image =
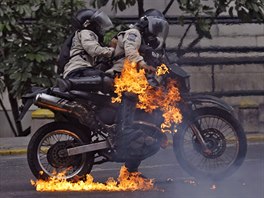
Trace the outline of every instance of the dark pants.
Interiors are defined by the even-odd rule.
[[[142,129],[134,124],[137,99],[136,95],[129,93],[125,93],[122,98],[122,102],[120,106],[118,117],[117,140],[117,152],[120,158],[125,161],[125,165],[129,172],[133,172],[137,171],[141,161],[150,156],[156,153],[159,149],[159,145],[154,143],[151,145],[145,140],[152,138],[146,134]],[[156,142],[154,138],[152,142]]]
[[[119,128],[118,133],[122,133],[120,134],[118,134],[122,137],[120,141],[124,141],[122,139],[127,137],[124,136],[128,136],[131,135],[127,133],[132,133],[134,132],[134,128],[132,126],[134,118],[135,109],[137,100],[135,95],[128,95],[128,93],[127,93],[123,95],[123,97],[119,114]],[[138,170],[138,168],[141,162],[141,160],[136,158],[132,159],[128,158],[125,162],[125,165],[129,172],[137,172]]]
[[[131,134],[133,134],[134,130],[132,127],[134,116],[136,101],[136,96],[134,95],[128,96],[128,93],[124,94],[123,93],[122,102],[119,109],[118,116],[117,143],[118,157],[122,159],[124,159],[120,161],[125,161],[125,165],[129,172],[134,172],[138,171],[138,168],[142,160],[138,159],[134,159],[130,157],[128,147],[127,149],[127,144],[131,141],[133,141],[133,137],[131,137]]]
[[[103,72],[97,69],[86,67],[84,68],[79,68],[71,71],[71,73],[70,71],[66,77],[67,79],[72,78],[77,78],[90,76],[97,75],[101,75],[105,72]]]

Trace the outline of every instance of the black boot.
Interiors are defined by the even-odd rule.
[[[141,160],[128,160],[125,162],[125,166],[129,172],[138,172],[138,168],[141,162]]]
[[[131,174],[136,173],[138,172],[138,168],[141,162],[141,160],[128,160],[125,162],[125,166],[130,174],[133,175]],[[148,179],[146,176],[141,173],[137,176],[140,177],[144,179]]]

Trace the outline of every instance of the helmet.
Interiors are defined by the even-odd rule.
[[[140,28],[143,34],[144,41],[149,45],[155,49],[162,47],[166,40],[168,33],[169,29],[169,25],[164,16],[160,11],[154,9],[150,9],[144,12],[144,13],[139,20],[139,22],[135,25]]]
[[[144,16],[155,16],[161,18],[163,18],[165,21],[165,18],[163,14],[158,10],[154,9],[149,9],[145,11],[141,16],[141,17]]]
[[[113,25],[109,17],[102,11],[97,10],[97,11],[90,9],[81,9],[83,10],[79,10],[73,17],[72,22],[73,27],[77,29],[90,29],[94,31],[98,34],[100,35],[104,35],[105,31],[106,31],[113,27]]]

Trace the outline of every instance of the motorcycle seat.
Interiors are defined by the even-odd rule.
[[[58,78],[56,84],[57,82],[57,86],[58,86],[60,91],[63,92],[67,92],[70,88],[71,85],[69,81],[64,79]]]
[[[76,78],[72,78],[66,79],[58,78],[57,80],[57,84],[61,92],[68,92],[74,90],[78,91],[91,92],[96,92],[101,91],[104,93],[109,93],[113,91],[113,79],[110,77],[108,76],[95,75],[91,76]]]

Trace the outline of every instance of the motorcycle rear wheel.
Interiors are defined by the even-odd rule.
[[[176,157],[181,167],[191,175],[200,178],[208,178],[214,180],[219,180],[231,175],[241,166],[245,158],[247,151],[247,140],[243,129],[239,122],[229,113],[221,109],[214,107],[206,107],[194,111],[195,121],[192,123],[185,120],[181,125],[173,138],[173,146]],[[205,141],[207,146],[211,150],[210,154],[204,152],[196,136],[192,131],[190,125],[195,123],[194,122],[199,123],[201,129],[201,133]]]
[[[79,179],[84,178],[86,174],[89,174],[92,168],[94,160],[94,156],[93,153],[87,153],[71,156],[62,156],[61,153],[66,148],[70,148],[74,146],[90,143],[91,141],[91,136],[82,129],[80,128],[64,122],[53,122],[45,125],[40,128],[35,132],[30,141],[28,146],[27,153],[27,158],[29,166],[33,174],[37,179],[41,179],[45,180],[52,176],[54,176],[59,173],[63,173],[63,177],[68,180]]]

